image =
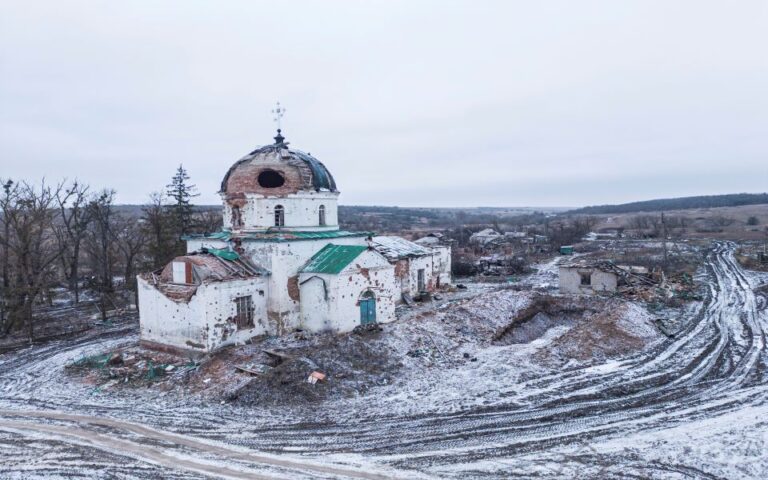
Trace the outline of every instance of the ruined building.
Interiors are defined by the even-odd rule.
[[[608,293],[616,292],[618,287],[622,285],[629,285],[638,283],[648,285],[653,285],[648,269],[640,266],[634,266],[616,265],[608,261],[597,261],[595,262],[575,262],[559,266],[559,288],[562,293],[575,294],[588,294],[601,292]]]
[[[142,342],[146,345],[205,351],[265,334],[278,335],[297,329],[312,331],[349,331],[362,324],[395,320],[395,305],[404,293],[415,294],[421,289],[430,291],[450,280],[450,264],[443,259],[445,252],[413,244],[397,237],[373,237],[372,233],[343,231],[338,227],[337,206],[339,192],[333,177],[326,167],[312,155],[290,148],[279,130],[274,143],[258,148],[236,162],[226,173],[221,184],[224,226],[222,231],[213,234],[185,237],[188,253],[175,259],[161,271],[139,275],[139,302]]]

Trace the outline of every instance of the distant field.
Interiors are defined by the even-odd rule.
[[[613,214],[639,212],[647,212],[689,209],[700,209],[726,207],[732,207],[762,204],[768,205],[768,193],[759,193],[755,194],[745,193],[734,194],[699,196],[648,200],[615,205],[604,205],[583,207],[569,212],[580,214]]]
[[[768,204],[729,207],[705,208],[673,210],[665,211],[665,215],[669,217],[684,217],[689,224],[686,228],[685,237],[694,238],[714,238],[744,240],[763,240],[768,239]],[[610,228],[631,228],[632,218],[641,215],[661,215],[658,212],[628,213],[592,215],[600,219],[595,230]],[[696,231],[699,229],[711,227],[712,219],[725,219],[717,226],[723,231]],[[758,225],[751,226],[746,223],[750,217],[757,217]],[[725,225],[732,219],[732,223]]]

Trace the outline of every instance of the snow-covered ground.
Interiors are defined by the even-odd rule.
[[[674,340],[659,336],[651,326],[651,317],[642,308],[617,302],[600,304],[604,310],[590,313],[594,323],[562,322],[528,343],[498,344],[492,340],[516,314],[530,305],[535,294],[505,289],[470,295],[447,302],[433,312],[422,309],[387,327],[379,342],[401,357],[402,366],[391,383],[373,386],[364,394],[334,397],[317,405],[265,407],[215,403],[181,388],[164,391],[148,388],[99,390],[67,377],[62,366],[77,358],[136,343],[136,327],[117,327],[106,333],[55,342],[0,357],[0,478],[186,478],[532,478],[767,478],[768,402],[766,379],[766,301],[752,289],[765,281],[764,276],[744,272],[732,258],[734,245],[720,244],[707,256],[707,298],[687,313]],[[604,354],[604,361],[565,361],[560,354],[577,341]],[[527,282],[544,289],[556,281],[556,260],[542,266]],[[614,332],[623,342],[604,351],[605,332]],[[426,354],[405,355],[417,347]]]

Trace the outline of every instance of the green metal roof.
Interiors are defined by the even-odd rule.
[[[357,257],[369,247],[365,246],[349,246],[328,244],[316,254],[310,260],[300,272],[309,273],[338,274]]]
[[[309,240],[342,238],[353,237],[368,237],[374,234],[370,232],[328,231],[284,231],[235,233],[226,231],[211,234],[197,235],[187,235],[182,237],[183,240],[203,239],[228,241],[234,238],[242,239],[244,241],[269,242],[285,242]]]
[[[240,257],[238,253],[227,249],[222,249],[208,248],[204,249],[209,253],[226,260],[233,261],[238,260]]]

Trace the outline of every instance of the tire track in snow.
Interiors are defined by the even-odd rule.
[[[760,369],[765,367],[767,324],[765,301],[756,299],[750,281],[733,258],[734,244],[719,243],[707,254],[707,297],[678,336],[620,361],[610,372],[593,367],[577,368],[532,379],[496,403],[463,411],[412,415],[384,414],[377,410],[359,412],[359,417],[340,422],[280,421],[267,419],[252,426],[242,423],[242,414],[212,407],[206,409],[149,407],[137,417],[147,424],[216,438],[268,452],[289,451],[297,453],[364,453],[403,468],[428,470],[440,465],[471,464],[492,458],[513,458],[521,452],[540,452],[543,456],[553,449],[595,437],[608,438],[638,431],[659,429],[703,415],[715,416],[744,406],[766,403],[765,387],[751,388],[755,381],[762,381]],[[60,400],[72,408],[109,414],[111,409],[103,404],[90,405],[59,392],[61,396],[40,404],[48,408]],[[0,370],[11,363],[23,372],[40,365],[34,350],[14,363],[0,360]],[[13,389],[22,392],[3,399],[18,405],[30,399],[34,389],[17,380]],[[98,346],[99,338],[71,346],[62,341],[66,353]],[[54,362],[61,360],[61,350],[44,350],[43,358]],[[115,405],[115,415],[123,415],[126,403]],[[1,372],[2,381],[10,378]]]
[[[382,480],[395,477],[379,473],[335,466],[325,465],[305,460],[282,458],[216,444],[187,436],[161,431],[138,424],[113,419],[66,413],[23,410],[0,410],[0,417],[19,417],[71,422],[71,425],[60,425],[17,420],[0,419],[0,429],[22,432],[27,431],[51,434],[61,437],[73,437],[97,448],[113,452],[119,452],[143,461],[170,468],[180,468],[200,473],[235,479],[259,479],[292,478],[291,474],[274,474],[266,476],[253,471],[238,470],[215,463],[199,462],[179,455],[181,450],[174,453],[160,450],[155,446],[147,445],[112,434],[104,434],[86,426],[91,425],[111,428],[133,433],[142,439],[168,442],[175,447],[183,447],[201,453],[214,455],[228,462],[235,461],[316,475],[368,480]]]

